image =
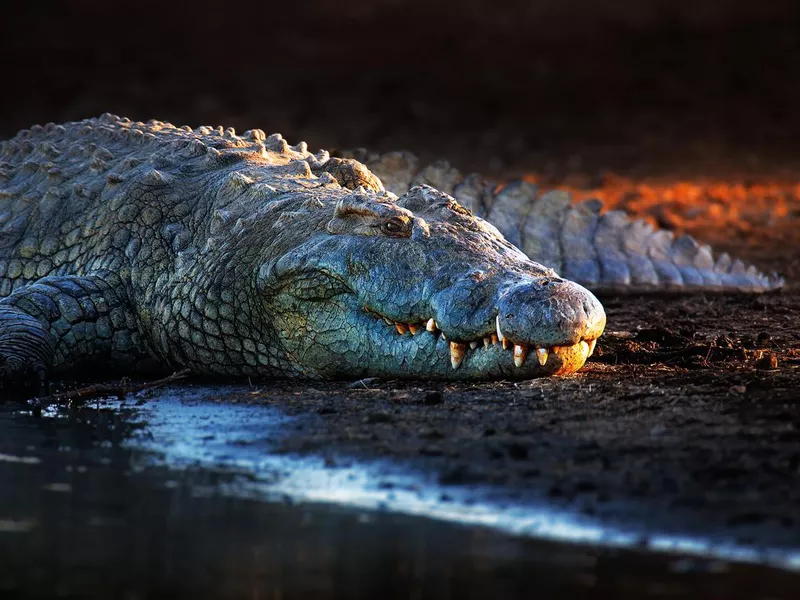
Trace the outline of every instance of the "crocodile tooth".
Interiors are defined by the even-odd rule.
[[[595,349],[597,341],[597,338],[594,339],[588,342],[588,345],[589,349],[587,358],[591,356],[592,356],[593,353]]]
[[[407,326],[412,335],[416,335],[419,330],[419,325],[409,323]]]
[[[477,341],[473,341],[469,343],[470,349],[474,349],[473,350],[477,348],[479,344]]]
[[[490,337],[484,337],[483,340],[484,347],[488,347],[492,343]]]
[[[467,348],[466,344],[463,344],[455,342],[450,342],[450,350],[451,364],[453,369],[457,369],[460,365],[466,353]]]
[[[511,343],[507,338],[503,338],[501,343],[504,350],[509,348],[508,347],[512,344]]]
[[[397,330],[397,331],[400,335],[404,335],[409,331],[407,325],[406,325],[402,323],[396,323],[398,322],[394,323],[394,324]]]
[[[549,355],[549,350],[544,347],[537,347],[536,350],[537,359],[540,365],[543,366],[545,365],[548,359]]]
[[[436,323],[434,319],[432,318],[431,318],[427,321],[426,326],[426,330],[430,332],[435,332],[437,329]]]
[[[496,334],[492,334],[490,338],[492,345],[497,345],[498,341],[497,335]]]
[[[441,337],[443,340],[447,340],[447,338],[444,332],[441,332]]]
[[[522,367],[527,357],[528,352],[528,348],[524,346],[520,345],[514,345],[513,356],[514,354],[514,363],[517,368]]]
[[[499,320],[499,314],[496,318],[496,330],[499,341],[504,341],[504,337],[501,331]]]
[[[388,317],[383,317],[383,320],[389,325],[394,325],[394,322],[387,318]]]

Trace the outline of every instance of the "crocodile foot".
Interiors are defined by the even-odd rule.
[[[15,388],[21,386],[30,386],[38,390],[46,389],[47,375],[53,360],[54,343],[51,335],[38,320],[15,307],[0,305],[0,388]]]

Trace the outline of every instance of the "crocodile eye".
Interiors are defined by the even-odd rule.
[[[408,237],[410,234],[410,224],[402,219],[397,217],[393,217],[385,221],[381,224],[381,232],[391,237]]]

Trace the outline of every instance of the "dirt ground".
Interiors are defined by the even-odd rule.
[[[609,323],[595,355],[580,372],[567,378],[473,385],[372,381],[361,384],[265,384],[246,400],[264,402],[310,418],[282,444],[285,452],[324,453],[334,462],[349,457],[389,457],[428,469],[447,484],[490,483],[511,496],[535,496],[613,521],[631,518],[670,530],[684,527],[750,542],[798,546],[800,533],[800,175],[797,63],[800,59],[796,12],[786,8],[760,16],[699,25],[679,14],[637,24],[607,20],[554,39],[531,35],[562,19],[549,16],[521,41],[514,11],[480,12],[471,2],[458,19],[439,7],[410,34],[413,17],[388,1],[352,13],[349,20],[321,9],[310,22],[278,17],[279,27],[226,45],[200,42],[225,38],[225,18],[196,29],[195,19],[168,8],[152,25],[160,32],[175,31],[177,52],[164,40],[142,47],[137,26],[108,52],[101,48],[116,32],[103,27],[95,44],[85,41],[92,22],[122,18],[111,9],[83,2],[35,28],[48,51],[13,62],[10,57],[28,52],[26,38],[11,31],[32,18],[25,10],[6,24],[5,70],[27,94],[4,98],[3,133],[34,123],[78,118],[106,111],[197,125],[206,122],[283,131],[289,140],[304,138],[315,146],[371,146],[378,150],[406,148],[428,158],[445,157],[464,169],[478,168],[499,180],[523,174],[548,186],[569,186],[581,196],[598,195],[661,224],[683,231],[788,279],[783,291],[763,296],[727,295],[604,297]]]

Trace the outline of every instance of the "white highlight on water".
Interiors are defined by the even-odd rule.
[[[800,549],[764,548],[709,540],[699,536],[636,530],[635,526],[611,526],[598,519],[537,503],[497,500],[498,490],[482,486],[443,486],[431,475],[421,474],[385,460],[365,462],[342,460],[340,464],[326,464],[325,458],[271,454],[270,450],[296,421],[274,409],[260,405],[213,402],[213,388],[197,388],[193,394],[168,390],[140,408],[147,425],[143,432],[126,443],[131,447],[147,451],[139,468],[155,463],[178,469],[194,465],[247,473],[249,477],[222,493],[254,495],[268,499],[289,498],[293,501],[331,503],[359,509],[390,511],[468,525],[484,526],[511,534],[565,542],[594,544],[612,547],[630,547],[742,562],[762,563],[793,570],[800,570]],[[231,388],[224,388],[219,396],[228,396]],[[393,484],[388,488],[379,484],[386,482]]]

